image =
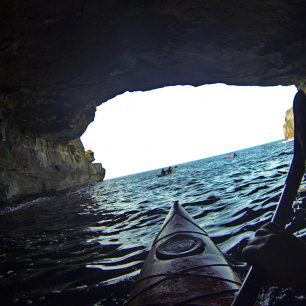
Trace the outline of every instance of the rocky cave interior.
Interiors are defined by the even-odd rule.
[[[306,92],[305,82],[306,54],[306,2],[301,0],[286,1],[282,0],[254,1],[250,2],[241,0],[221,1],[210,0],[170,1],[119,0],[115,1],[59,1],[34,0],[30,1],[6,0],[0,3],[2,14],[1,22],[0,111],[1,139],[0,144],[0,203],[11,203],[27,197],[56,191],[104,179],[105,171],[101,164],[91,163],[86,159],[80,137],[94,118],[96,107],[111,98],[126,91],[143,91],[173,85],[197,85],[223,83],[230,85],[254,85],[259,86],[296,85],[299,90]]]

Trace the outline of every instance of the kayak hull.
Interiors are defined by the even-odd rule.
[[[197,305],[215,306],[230,305],[241,285],[240,279],[234,273],[221,252],[215,245],[204,230],[200,228],[182,207],[176,202],[171,209],[163,225],[161,230],[153,242],[152,247],[145,261],[138,280],[130,297],[129,306],[152,305]]]
[[[171,172],[166,172],[163,174],[158,174],[157,177],[162,177],[174,174],[175,173],[176,173],[175,169],[171,170]]]

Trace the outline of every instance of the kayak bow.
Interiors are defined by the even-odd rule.
[[[222,253],[215,245],[204,230],[196,224],[193,219],[178,202],[175,202],[165,220],[161,230],[153,242],[152,247],[144,263],[138,280],[133,290],[128,304],[129,306],[152,305],[198,305],[215,306],[230,305],[241,285],[239,278],[235,275]]]

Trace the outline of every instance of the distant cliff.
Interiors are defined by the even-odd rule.
[[[293,108],[291,108],[286,111],[285,120],[285,124],[283,125],[284,135],[286,140],[290,140],[294,138],[294,121],[293,112]]]

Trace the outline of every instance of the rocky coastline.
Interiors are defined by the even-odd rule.
[[[286,140],[290,140],[294,139],[294,120],[293,113],[293,109],[292,107],[286,111],[285,118],[285,122],[283,126],[284,133],[285,139]]]
[[[9,127],[2,124],[2,128],[0,136],[0,203],[4,204],[17,202],[29,197],[33,197],[51,193],[94,182],[102,181],[105,176],[105,170],[100,163],[92,163],[86,158],[84,148],[79,138],[61,143],[54,140],[34,136],[29,134],[23,135],[19,132]]]

